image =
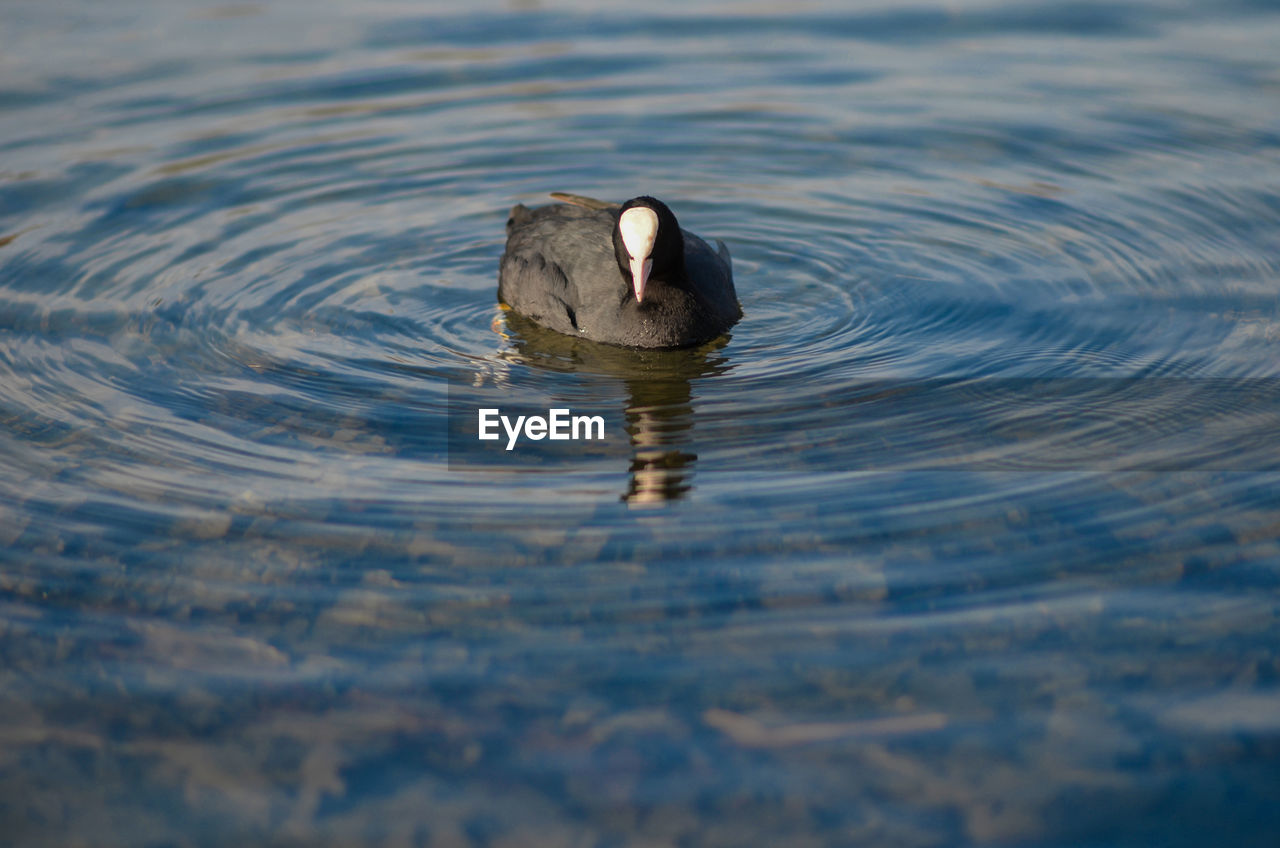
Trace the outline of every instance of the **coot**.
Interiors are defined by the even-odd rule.
[[[732,279],[729,251],[721,241],[715,250],[702,239],[681,229],[669,207],[652,197],[638,197],[618,205],[570,194],[552,193],[562,203],[534,209],[516,204],[507,223],[507,244],[500,266],[498,299],[539,324],[562,333],[610,344],[647,348],[672,348],[701,344],[726,332],[741,316]]]

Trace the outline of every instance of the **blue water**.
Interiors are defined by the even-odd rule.
[[[1280,356],[1280,11],[1271,2],[625,3],[244,3],[24,0],[0,8],[0,839],[21,846],[1273,845],[1280,831]],[[507,208],[557,189],[617,200],[646,192],[667,200],[688,230],[728,243],[745,317],[726,338],[694,350],[640,353],[561,338],[500,309],[494,295]],[[605,410],[620,429],[611,450],[487,466],[449,442],[453,406],[484,398]]]

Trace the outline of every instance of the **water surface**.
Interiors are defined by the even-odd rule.
[[[1280,830],[1280,504],[1274,434],[1280,417],[1280,16],[1270,3],[769,3],[521,4],[67,2],[10,2],[0,17],[0,830],[19,845],[1269,845]],[[619,200],[644,192],[666,199],[689,230],[729,244],[745,317],[725,339],[691,351],[636,353],[558,337],[501,310],[494,297],[507,208],[555,189]],[[449,398],[603,409],[617,428],[611,448],[543,461],[480,462],[449,448]]]

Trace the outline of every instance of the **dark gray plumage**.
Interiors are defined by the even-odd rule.
[[[562,333],[609,344],[648,348],[672,348],[701,344],[726,332],[742,316],[734,288],[728,249],[719,241],[716,250],[695,235],[682,230],[665,204],[646,196],[618,205],[566,194],[552,194],[566,203],[531,209],[519,204],[512,208],[507,225],[507,245],[500,266],[498,300],[539,324]],[[644,299],[638,300],[632,271],[645,257],[633,257],[637,264],[629,266],[627,249],[619,230],[619,217],[634,206],[652,209],[658,226],[649,258],[652,269],[640,286]]]

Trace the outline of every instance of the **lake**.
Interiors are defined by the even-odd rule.
[[[844,846],[1270,846],[1280,832],[1280,9],[1273,2],[667,2],[205,2],[21,0],[0,8],[0,830],[17,846]],[[496,303],[497,271],[511,204],[543,205],[551,191],[665,199],[688,230],[728,244],[744,316],[727,336],[693,349],[637,352],[545,331]],[[482,444],[472,436],[479,408],[600,415],[607,440]]]

